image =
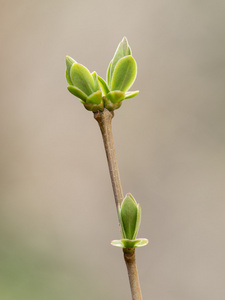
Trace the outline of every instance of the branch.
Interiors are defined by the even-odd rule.
[[[104,111],[98,111],[93,114],[98,123],[102,134],[105,149],[108,163],[111,180],[115,199],[117,210],[118,213],[118,205],[122,203],[123,199],[123,193],[120,178],[116,155],[115,150],[113,139],[111,122],[114,115],[114,111],[109,111],[105,108]],[[142,298],[139,280],[136,263],[135,252],[135,248],[125,248],[123,250],[124,254],[124,258],[126,263],[131,290],[132,298],[134,300],[142,300]]]
[[[99,111],[95,112],[94,116],[98,123],[102,134],[105,149],[108,163],[111,180],[115,199],[116,205],[118,209],[118,205],[122,203],[124,196],[123,198],[123,193],[120,178],[119,172],[114,145],[112,131],[111,121],[114,115],[114,111],[108,111],[106,108],[103,112]]]
[[[132,299],[135,300],[141,300],[142,298],[141,291],[138,274],[136,262],[135,252],[135,248],[130,249],[125,248],[123,249],[124,253],[124,258],[126,263],[129,279],[132,296]]]

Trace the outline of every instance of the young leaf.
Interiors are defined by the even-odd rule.
[[[134,234],[132,238],[132,239],[136,239],[139,229],[141,221],[141,208],[139,203],[137,206],[137,214],[136,225]]]
[[[128,92],[125,92],[125,99],[129,99],[134,97],[135,96],[140,92],[138,91],[132,91]]]
[[[71,93],[80,99],[84,101],[86,101],[87,97],[88,98],[86,94],[84,93],[79,89],[73,86],[68,86],[67,88],[70,92]]]
[[[76,61],[72,58],[70,56],[66,56],[65,60],[66,58],[66,65],[68,76],[70,79],[71,82],[70,74],[70,71],[72,66]]]
[[[122,203],[120,212],[123,225],[125,233],[126,239],[132,240],[133,237],[135,232],[136,227],[137,215],[137,204],[135,200],[132,195],[128,193],[125,197]]]
[[[98,91],[99,89],[98,76],[96,72],[95,71],[91,74],[93,78],[95,91]]]
[[[102,79],[99,75],[98,78],[98,79],[100,87],[103,93],[103,97],[104,96],[109,93],[109,89],[106,83],[103,78]]]
[[[106,77],[106,81],[109,87],[111,86],[111,70],[112,60],[109,64],[107,71]]]
[[[120,224],[121,234],[123,239],[127,238],[126,237],[126,234],[124,229],[123,222],[121,216],[121,207],[119,204],[118,209],[118,213]]]
[[[66,78],[69,85],[73,85],[70,78],[68,74],[68,71],[66,69]]]
[[[110,79],[112,79],[113,73],[115,68],[118,61],[125,56],[131,55],[131,51],[127,40],[125,36],[118,46],[116,51],[112,60],[112,63],[110,73]]]
[[[91,104],[96,104],[96,105],[100,104],[100,103],[102,100],[102,94],[100,90],[98,91],[97,91],[92,94],[86,99],[86,103]]]
[[[125,99],[125,93],[120,91],[112,91],[108,93],[105,97],[113,103],[117,103]]]
[[[128,90],[130,88],[134,81],[136,77],[137,71],[137,67],[136,62],[132,56],[127,56],[125,57],[120,59],[116,66],[114,71],[113,73],[111,85],[111,90],[119,90],[124,92]]]
[[[74,63],[71,68],[70,73],[70,77],[73,84],[76,87],[82,91],[87,95],[91,95],[95,90],[95,87],[93,78],[91,74],[87,68],[80,64],[76,63]]]
[[[138,239],[135,241],[139,241],[136,245],[135,247],[141,247],[145,246],[149,243],[148,239]]]
[[[111,245],[122,248],[124,248],[124,246],[121,240],[113,240],[112,242],[111,240]]]

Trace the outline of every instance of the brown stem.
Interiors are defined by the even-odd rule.
[[[126,263],[128,274],[130,285],[132,295],[132,299],[135,300],[142,300],[141,290],[139,280],[136,262],[135,252],[135,248],[129,249],[125,249],[127,248],[123,249],[124,253],[124,258]]]
[[[100,127],[103,139],[105,149],[108,163],[111,180],[115,199],[116,205],[118,209],[118,205],[122,203],[123,199],[123,193],[120,178],[119,172],[114,145],[112,131],[111,121],[114,115],[113,110],[112,112],[105,109],[103,112],[99,111],[95,112],[94,115],[95,119],[97,120]]]
[[[113,139],[111,122],[114,115],[114,112],[109,111],[105,108],[103,112],[99,111],[95,112],[94,116],[98,123],[102,134],[105,149],[108,163],[111,180],[117,209],[118,212],[118,205],[122,203],[123,199],[123,193],[120,178],[116,155],[115,150]],[[139,280],[136,263],[135,253],[135,249],[134,248],[130,249],[123,249],[124,253],[124,257],[127,267],[130,284],[132,296],[132,300],[142,300],[142,298]]]

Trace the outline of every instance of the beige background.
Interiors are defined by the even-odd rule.
[[[112,122],[124,193],[131,192],[142,206],[143,216],[139,237],[147,237],[150,241],[149,245],[137,251],[138,264],[144,299],[165,300],[225,300],[225,218],[225,190],[224,186],[225,164],[224,96],[225,88],[225,43],[224,30],[225,2],[221,0],[210,1],[192,0],[127,1],[123,0],[105,1],[53,1],[3,0],[0,5],[1,41],[1,107],[0,114],[1,152],[0,267],[0,300],[43,300],[104,299],[111,300],[130,299],[127,275],[120,250],[111,246],[110,241],[120,236],[113,196],[100,132],[91,112],[86,111],[76,98],[66,90],[64,56],[69,55],[103,77],[116,48],[123,36],[127,36],[138,64],[138,76],[133,88],[141,91],[135,99],[126,100]]]

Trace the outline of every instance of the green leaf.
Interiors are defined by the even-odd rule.
[[[120,91],[112,91],[108,93],[105,97],[113,103],[117,103],[125,99],[125,93]]]
[[[111,245],[122,248],[124,248],[124,246],[122,242],[120,241],[122,240],[113,240],[112,242],[111,240]]]
[[[106,83],[103,78],[102,79],[99,75],[98,77],[98,81],[101,89],[103,93],[103,97],[104,96],[108,93],[109,93],[109,89]]]
[[[128,46],[128,52],[129,50],[128,55],[132,55],[132,52],[130,46]]]
[[[99,89],[99,91],[97,91],[92,94],[86,99],[86,103],[91,104],[98,104],[96,105],[100,104],[100,103],[102,100],[102,93]]]
[[[111,83],[111,70],[112,60],[109,64],[107,71],[106,77],[106,81],[109,87],[110,87]]]
[[[86,101],[87,97],[88,98],[86,94],[84,93],[79,89],[73,86],[68,86],[67,88],[70,92],[71,93],[80,99],[84,101]]]
[[[125,99],[133,98],[135,96],[140,92],[138,91],[131,91],[129,92],[125,92]]]
[[[131,50],[128,44],[126,37],[125,36],[118,46],[115,53],[113,58],[112,60],[112,64],[110,69],[109,82],[107,83],[110,83],[109,86],[111,86],[111,80],[112,79],[114,70],[119,60],[125,56],[131,55]]]
[[[85,101],[81,100],[80,98],[79,101],[83,104],[85,104]]]
[[[145,246],[149,243],[148,239],[138,239],[135,241],[139,241],[136,245],[135,247],[141,247]]]
[[[126,239],[132,240],[135,233],[137,217],[138,210],[137,208],[137,204],[135,200],[131,194],[129,192],[125,197],[122,203],[120,213],[123,226],[125,234]]]
[[[72,58],[70,56],[66,56],[65,61],[66,59],[66,65],[68,76],[70,79],[71,82],[70,74],[70,71],[72,66],[76,61]]]
[[[136,225],[134,234],[132,238],[132,239],[136,239],[139,229],[141,221],[141,208],[139,203],[137,206],[137,214]]]
[[[120,59],[115,68],[112,78],[111,86],[111,90],[119,90],[124,92],[128,90],[130,88],[134,81],[136,77],[137,71],[137,67],[136,62],[132,56],[127,56],[125,57]]]
[[[126,234],[124,228],[122,219],[121,214],[121,207],[119,204],[118,209],[118,213],[120,224],[121,234],[123,239],[127,238],[126,237]]]
[[[91,74],[93,78],[95,91],[98,91],[100,89],[98,80],[98,76],[96,72],[95,71]]]
[[[76,87],[82,91],[87,95],[91,95],[95,90],[95,87],[93,78],[91,74],[87,68],[80,64],[76,63],[74,63],[71,68],[70,73],[70,77],[73,84]]]
[[[73,85],[68,74],[68,71],[66,69],[66,78],[69,85]]]

